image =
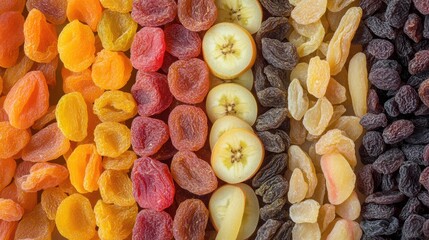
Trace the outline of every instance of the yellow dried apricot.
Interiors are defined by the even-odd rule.
[[[51,220],[55,220],[56,213],[58,207],[61,203],[67,196],[67,194],[57,187],[53,187],[55,188],[49,188],[44,190],[41,195],[41,204],[42,208],[45,212],[48,219]]]
[[[127,120],[133,117],[137,114],[137,105],[133,97],[130,93],[114,90],[112,91],[108,91],[102,94],[95,102],[93,106],[94,112],[99,118],[103,122],[111,121],[114,122],[122,122]]]
[[[117,157],[113,158],[108,157],[104,157],[103,160],[102,164],[104,169],[108,169],[122,171],[129,171],[129,169],[133,166],[134,162],[137,158],[137,155],[132,151],[127,151]]]
[[[105,170],[101,175],[98,181],[101,196],[104,202],[110,204],[114,204],[118,206],[132,206],[135,202],[133,195],[132,187],[132,183],[130,179],[126,173],[122,171],[110,170]]]
[[[120,123],[114,122],[105,122],[98,124],[94,131],[94,138],[98,153],[103,156],[112,157],[118,157],[123,153],[130,148],[131,144],[131,133],[129,128],[125,125]]]
[[[81,93],[77,92],[74,92],[63,95],[58,102],[55,113],[58,124],[58,127],[64,135],[67,138],[72,141],[81,141],[87,136],[88,120],[88,116],[87,105]]]
[[[98,26],[98,35],[104,48],[111,51],[128,51],[130,48],[136,32],[138,25],[132,18],[130,13],[122,13],[114,11],[108,10],[104,10],[101,20]],[[118,0],[113,0],[116,2]]]

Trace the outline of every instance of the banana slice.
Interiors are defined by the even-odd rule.
[[[218,235],[217,233],[216,239],[222,240],[229,239],[237,239],[237,237],[241,228],[243,218],[245,210],[246,197],[244,191],[240,187],[228,184],[223,186],[214,192],[210,199],[209,203],[209,207],[210,215],[212,223],[217,223],[215,228],[218,230]]]
[[[230,115],[235,116],[247,122],[251,126],[255,123],[257,116],[257,104],[255,99],[251,92],[245,88],[240,85],[233,83],[224,83],[226,84],[221,84],[213,88],[208,94],[206,101],[206,106],[207,114],[211,122],[214,123],[218,119],[224,116]]]
[[[248,31],[239,25],[232,23],[222,22],[224,23],[219,23],[211,27],[205,34],[202,44],[202,50],[205,61],[213,74],[222,79],[234,79],[252,67],[256,58],[256,48],[254,40]]]
[[[264,155],[264,148],[259,138],[251,131],[244,129],[231,129],[224,133],[218,140],[214,146],[212,151],[211,162],[212,167],[217,177],[226,182],[233,184],[245,181],[253,176],[261,166]]]
[[[214,88],[214,87],[224,83],[236,83],[246,88],[250,91],[251,91],[253,86],[254,80],[253,71],[250,69],[248,70],[236,78],[232,79],[221,79],[217,77],[212,74],[210,74],[210,89]]]
[[[230,22],[238,24],[243,27],[247,30],[252,34],[256,33],[260,28],[263,16],[263,12],[260,4],[258,0],[216,0],[215,3],[217,7],[218,11],[218,15],[217,22]]]
[[[244,213],[242,219],[241,224],[238,235],[236,239],[241,240],[248,239],[254,232],[258,224],[259,218],[259,205],[257,197],[252,188],[247,185],[243,183],[232,185],[225,185],[218,189],[212,196],[209,203],[209,207],[211,219],[213,226],[218,231],[225,218],[226,208],[228,205],[228,200],[230,199],[232,191],[236,191],[236,187],[240,188],[243,192],[245,196],[245,202]]]
[[[214,146],[220,136],[227,131],[231,129],[235,129],[239,128],[242,129],[246,129],[250,131],[253,131],[252,127],[246,122],[237,117],[233,116],[224,116],[215,121],[211,129],[210,134],[209,140],[210,144],[210,148],[213,149]]]

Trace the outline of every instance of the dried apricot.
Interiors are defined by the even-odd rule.
[[[19,55],[19,48],[24,42],[24,34],[23,30],[24,26],[24,18],[20,12],[10,11],[12,12],[7,12],[1,13],[0,18],[0,67],[7,68],[12,67],[17,62]]]
[[[12,88],[7,95],[4,104],[4,109],[8,115],[10,124],[16,128],[25,129],[29,128],[35,121],[43,116],[47,111],[49,107],[49,92],[45,77],[41,71],[31,71],[19,80]],[[20,99],[20,101],[16,101],[16,99]]]
[[[48,124],[55,120],[55,113],[56,105],[54,105],[49,107],[47,113],[43,116],[37,120],[35,122],[32,126],[31,128],[34,130],[40,130],[46,126]]]
[[[119,89],[126,85],[131,76],[132,68],[131,62],[125,54],[121,52],[112,52],[108,50],[104,49],[98,53],[92,66],[92,73],[91,75],[94,82],[97,86],[103,89],[110,90],[114,90]]]
[[[58,66],[59,58],[57,55],[53,60],[47,63],[35,63],[32,68],[31,70],[36,71],[41,71],[44,75],[46,79],[48,86],[52,87],[56,86],[57,77],[56,76]]]
[[[163,62],[166,46],[164,33],[162,29],[157,27],[144,27],[136,33],[135,37],[131,46],[130,55],[131,60],[133,67],[139,70],[147,72],[154,72],[158,71],[161,67]]]
[[[132,187],[132,183],[130,179],[126,173],[122,171],[110,170],[105,170],[100,176],[98,183],[100,191],[101,196],[104,202],[109,204],[113,204],[119,206],[131,206],[136,203],[133,196]]]
[[[4,189],[12,180],[15,173],[16,167],[16,162],[14,159],[10,158],[5,158],[7,159],[0,159],[0,191]]]
[[[34,165],[30,165],[30,168],[26,167],[25,168],[22,173],[15,177],[15,181],[18,186],[23,190],[27,192],[36,192],[40,190],[49,188],[57,186],[63,181],[68,178],[69,174],[67,168],[61,165],[53,163],[35,163]],[[23,164],[18,165],[17,173],[19,171],[19,167]]]
[[[31,59],[30,59],[24,54],[18,58],[18,62],[13,66],[9,68],[7,68],[3,76],[3,94],[7,94],[10,90],[16,83],[19,80],[28,72],[29,72],[32,67],[34,63]]]
[[[96,33],[98,24],[102,16],[102,7],[99,0],[88,0],[84,3],[79,0],[67,0],[67,12],[66,10],[67,17],[70,22],[77,20],[87,24],[92,30]]]
[[[34,210],[25,215],[19,223],[16,230],[14,240],[36,239],[50,239],[55,226],[55,223],[49,220],[47,217],[40,204],[35,207]]]
[[[112,157],[118,157],[127,150],[131,145],[131,133],[129,128],[125,125],[120,123],[114,122],[105,122],[98,124],[94,131],[94,139],[97,149],[98,153],[103,156]]]
[[[150,156],[155,154],[168,141],[169,137],[169,132],[167,124],[160,120],[152,118],[146,117],[138,117],[133,120],[131,128],[131,137],[132,145],[134,152],[141,156]]]
[[[26,3],[26,7],[29,12],[33,9],[37,9],[43,13],[48,21],[52,23],[52,24],[59,25],[64,23],[66,19],[67,0],[27,0]]]
[[[111,51],[128,51],[130,48],[133,40],[136,33],[137,27],[137,23],[132,20],[130,13],[121,13],[113,11],[108,10],[104,10],[102,17],[98,25],[98,35],[104,48]],[[102,0],[102,1],[110,1],[115,4],[119,3],[118,1]],[[130,2],[130,0],[125,1]]]
[[[168,82],[170,90],[174,97],[178,100],[185,103],[190,104],[196,104],[202,102],[206,96],[209,90],[210,82],[209,75],[209,71],[207,66],[205,62],[196,58],[186,60],[179,60],[173,63],[170,67],[168,73]]]
[[[174,147],[179,150],[185,150],[196,151],[202,148],[206,141],[208,132],[208,128],[207,117],[202,109],[194,106],[183,105],[179,105],[172,110],[170,114],[168,119],[168,123],[169,127],[171,140]]]
[[[159,0],[155,1],[147,0],[134,0],[131,14],[134,20],[142,26],[147,26],[152,27],[164,25],[174,20],[176,16],[177,10],[177,3],[173,0]]]
[[[24,209],[26,214],[27,213],[33,210],[37,203],[37,193],[35,192],[26,192],[16,186],[15,182],[13,182],[10,184],[0,192],[0,198],[9,199],[10,199],[21,205]]]
[[[137,105],[133,97],[130,93],[114,90],[105,92],[94,102],[93,108],[94,112],[102,122],[107,122],[105,121],[121,122],[125,121],[133,117],[137,114]]]
[[[197,32],[209,29],[215,22],[217,18],[217,8],[213,0],[178,0],[178,17],[183,26],[192,31]]]
[[[15,239],[14,238],[15,233],[18,223],[17,221],[13,222],[11,222],[0,220],[0,239],[9,240]]]
[[[0,220],[9,221],[19,221],[22,217],[24,214],[24,209],[17,203],[10,199],[6,199],[0,198]]]
[[[201,200],[197,199],[188,199],[182,202],[181,202],[176,212],[173,223],[173,235],[176,240],[193,239],[204,239],[206,226],[208,221],[209,215],[209,211]]]
[[[111,10],[114,11],[122,13],[126,13],[131,12],[133,4],[133,1],[131,0],[100,0],[101,3],[103,7]]]
[[[175,57],[179,59],[186,59],[195,58],[199,56],[201,51],[201,39],[198,34],[187,29],[183,25],[177,24],[170,24],[164,28],[165,39],[166,43],[166,51]]]
[[[44,190],[41,195],[41,200],[40,200],[42,208],[45,212],[48,219],[51,220],[55,220],[57,209],[61,203],[66,197],[67,199],[67,194],[57,187],[53,188],[49,188]]]
[[[95,84],[92,79],[92,73],[91,69],[86,69],[80,72],[73,72],[64,67],[63,66],[61,73],[63,81],[63,89],[64,93],[80,92],[87,103],[92,103],[103,94],[104,90],[97,86]]]
[[[122,171],[127,171],[133,166],[134,162],[137,158],[137,155],[132,151],[127,151],[125,152],[119,156],[114,158],[107,157],[103,157],[102,165],[104,169],[108,169]]]
[[[27,56],[32,60],[36,62],[44,63],[48,63],[52,61],[58,54],[57,45],[58,41],[57,37],[57,33],[54,25],[48,23],[43,13],[37,9],[33,8],[28,14],[24,24],[24,35],[25,39],[24,46],[24,51]]]
[[[17,129],[10,125],[9,122],[0,122],[0,132],[3,134],[0,134],[0,159],[10,158],[17,154],[27,145],[30,140],[31,136],[30,132],[26,130]]]
[[[22,12],[25,6],[25,0],[4,0],[6,1],[1,1],[0,6],[0,14],[10,11]]]
[[[70,140],[75,141],[81,141],[87,137],[88,119],[88,115],[87,106],[83,97],[81,93],[77,92],[74,92],[63,95],[58,102],[55,113],[58,124],[58,127],[64,135],[66,137]]]

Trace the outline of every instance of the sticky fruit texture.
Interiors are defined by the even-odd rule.
[[[358,138],[362,135],[363,131],[363,128],[360,123],[360,119],[359,117],[351,116],[341,116],[338,120],[334,122],[334,128],[345,132],[346,137],[347,136],[354,141],[358,140]]]
[[[133,4],[133,1],[131,0],[122,0],[118,1],[112,0],[100,0],[100,2],[104,8],[106,8],[110,10],[122,13],[127,13],[131,12]]]
[[[309,93],[318,98],[320,98],[324,96],[326,92],[330,79],[330,71],[329,64],[326,60],[322,60],[318,57],[314,57],[310,59],[307,76],[307,88]]]
[[[133,230],[132,235],[132,239],[153,240],[168,240],[173,239],[173,221],[170,215],[163,211],[158,211],[150,209],[143,209],[138,213]]]
[[[208,124],[206,115],[202,109],[194,106],[184,105],[179,105],[172,110],[168,118],[168,123],[170,134],[171,140],[174,147],[179,150],[185,150],[196,151],[202,148],[206,141],[208,133]]]
[[[119,206],[131,206],[135,204],[135,201],[133,197],[132,188],[132,183],[130,179],[126,173],[122,171],[110,170],[105,170],[100,176],[98,180],[99,190],[100,190],[100,194],[104,202],[108,204],[113,204]]]
[[[345,87],[340,83],[333,78],[330,78],[325,95],[328,100],[334,105],[336,104],[340,104],[346,101],[347,99],[347,91]]]
[[[27,239],[50,239],[55,226],[54,222],[51,221],[47,218],[45,213],[39,203],[35,209],[24,216],[21,221],[17,225],[15,234],[14,239],[20,240]]]
[[[170,24],[164,28],[165,39],[166,43],[166,51],[176,58],[181,59],[186,59],[195,58],[199,56],[201,51],[201,39],[198,34],[187,29],[183,25],[177,24]]]
[[[294,145],[293,145],[288,149],[288,166],[289,170],[294,171],[294,169],[298,168],[299,169],[303,172],[305,180],[308,184],[308,190],[306,196],[308,198],[312,196],[313,196],[315,190],[317,185],[318,185],[318,180],[316,174],[315,168],[313,163],[309,156],[298,146]]]
[[[6,199],[0,198],[0,209],[1,207],[0,216],[0,220],[12,222],[13,221],[19,221],[22,217],[24,214],[24,209],[17,203],[10,199]]]
[[[28,73],[17,82],[8,93],[4,102],[4,109],[7,114],[11,125],[16,128],[23,129],[27,129],[38,119],[42,117],[47,111],[49,107],[49,92],[45,77],[41,71],[33,71]],[[20,101],[16,101],[16,99],[20,99]]]
[[[320,155],[337,152],[341,153],[347,160],[352,168],[356,167],[357,161],[355,151],[355,145],[353,140],[345,136],[345,132],[337,129],[333,129],[325,133],[317,142],[315,146],[316,153]]]
[[[30,141],[22,151],[22,159],[26,161],[37,162],[43,162],[53,160],[58,158],[64,154],[69,150],[70,146],[70,142],[62,133],[58,127],[57,123],[53,123],[48,126],[44,128],[31,137]]]
[[[9,199],[10,199],[19,204],[24,208],[26,214],[34,209],[37,203],[37,193],[35,192],[26,192],[19,188],[18,187],[15,183],[16,182],[13,182],[10,184],[0,192],[0,198]]]
[[[59,188],[57,187],[53,187],[55,188],[49,188],[44,190],[41,195],[41,204],[42,208],[45,212],[48,219],[51,220],[55,220],[57,209],[61,203],[68,195]]]
[[[16,162],[14,159],[10,158],[5,158],[7,159],[0,159],[0,192],[12,181],[16,168]]]
[[[69,171],[70,175],[70,180],[71,184],[75,187],[77,191],[81,193],[85,193],[95,191],[99,188],[97,183],[102,170],[101,165],[101,156],[97,152],[96,148],[94,144],[84,144],[76,147],[68,158],[67,161],[67,167]]]
[[[327,0],[301,0],[303,1],[299,1],[291,13],[291,18],[300,24],[301,24],[305,25],[313,23],[317,21],[323,16],[327,9]]]
[[[24,55],[19,57],[16,64],[15,65],[11,67],[6,69],[4,73],[2,78],[3,80],[3,94],[7,94],[17,81],[22,78],[25,74],[31,70],[34,64],[34,62],[30,59],[24,54]]]
[[[102,239],[126,239],[132,232],[138,212],[138,208],[136,204],[127,207],[108,204],[102,201],[103,200],[98,200],[94,208],[95,220],[98,227],[98,236]]]
[[[29,0],[27,1],[26,2],[26,7],[29,12],[33,9],[36,9],[43,13],[48,21],[53,24],[58,25],[62,24],[65,22],[66,18],[67,0],[61,0],[57,1],[51,0]]]
[[[17,221],[11,222],[0,220],[0,238],[3,239],[9,240],[13,239],[15,234],[18,223]]]
[[[169,137],[169,133],[168,126],[161,120],[156,119],[147,117],[138,117],[133,120],[131,127],[131,142],[134,152],[141,156],[149,156],[153,155],[159,151],[163,145],[168,141]]]
[[[144,116],[150,116],[161,113],[169,107],[173,101],[173,96],[169,89],[168,83],[167,76],[155,72],[149,73],[142,71],[138,71],[135,84],[131,87],[131,92],[134,98],[138,105],[138,111],[139,115]]]
[[[63,82],[63,89],[64,93],[80,92],[87,103],[92,103],[103,94],[104,90],[95,85],[95,84],[92,80],[91,73],[92,75],[91,69],[86,69],[81,72],[73,72],[64,67],[63,67],[61,71]]]
[[[168,82],[170,90],[174,97],[178,100],[185,103],[190,104],[196,104],[202,102],[206,96],[209,90],[210,81],[209,78],[209,71],[207,66],[202,60],[195,58],[187,60],[179,60],[175,62],[170,66],[168,74]]]
[[[108,91],[103,93],[100,97],[95,100],[93,107],[94,112],[102,122],[106,122],[110,121],[115,122],[123,122],[133,117],[137,114],[137,105],[132,95],[122,91],[114,90],[112,91]]]
[[[326,184],[329,202],[332,204],[337,205],[341,204],[349,198],[353,191],[355,186],[356,177],[352,169],[346,159],[339,153],[330,153],[322,156],[321,160],[321,167],[326,180]]]
[[[320,231],[323,233],[328,227],[331,222],[334,221],[335,217],[336,217],[335,210],[336,207],[333,205],[329,204],[325,204],[321,206],[319,210],[318,220],[317,221],[319,225]]]
[[[129,128],[125,125],[120,123],[114,122],[105,122],[98,124],[94,131],[94,139],[97,149],[98,153],[103,156],[112,157],[118,157],[127,150],[128,150],[131,145],[131,132]]]
[[[362,15],[362,9],[358,7],[353,7],[348,10],[342,18],[329,44],[327,54],[327,60],[329,63],[331,70],[331,74],[334,75],[338,74],[344,66],[349,55],[351,42],[355,34],[360,22]]]
[[[43,63],[47,63],[51,61],[56,57],[58,53],[57,46],[58,41],[57,37],[57,33],[54,25],[48,23],[43,13],[37,9],[33,9],[29,12],[24,25],[24,35],[25,39],[24,46],[24,51],[27,56],[33,61]]]
[[[67,168],[61,165],[53,163],[34,163],[25,164],[21,163],[17,169],[17,173],[15,176],[15,182],[20,189],[27,192],[36,192],[40,190],[49,188],[57,186],[66,179],[68,178],[69,174]],[[20,171],[20,166],[24,166],[22,171]]]
[[[58,40],[58,50],[60,58],[66,68],[74,72],[80,72],[88,68],[94,62],[95,58],[95,39],[94,34],[91,30],[89,26],[81,23],[77,20],[74,20],[65,26],[59,35]],[[76,51],[77,48],[80,51]],[[75,2],[80,2],[78,1],[72,1]]]
[[[209,29],[215,22],[217,18],[217,8],[214,1],[208,0],[179,0],[178,3],[178,17],[180,22],[188,29],[192,31],[197,32]]]
[[[292,32],[289,37],[289,40],[296,46],[298,55],[301,57],[307,56],[310,54],[315,52],[321,45],[323,41],[325,33],[325,30],[320,20],[308,25],[303,25],[299,24],[294,21],[291,22],[293,26],[295,31]]]
[[[7,68],[12,67],[17,62],[19,55],[19,48],[24,42],[24,35],[23,31],[24,25],[24,17],[18,12],[5,12],[0,15],[0,49],[0,67]],[[10,33],[16,33],[12,35]]]
[[[368,77],[366,57],[364,53],[358,53],[354,55],[350,61],[348,71],[348,84],[350,91],[353,109],[356,116],[361,117],[367,112],[367,103],[368,81]]]
[[[338,215],[343,218],[349,220],[353,221],[359,218],[361,210],[361,204],[355,191],[353,191],[351,195],[344,202],[339,205],[336,206],[335,210]]]
[[[69,196],[61,202],[58,208],[55,220],[56,226],[60,234],[64,237],[71,239],[91,239],[96,233],[96,221],[93,209],[90,202],[87,198],[80,194],[76,193]]]
[[[84,5],[78,0],[67,0],[67,10],[66,12],[68,20],[71,22],[75,20],[78,20],[88,25],[91,29],[94,33],[97,29],[97,26],[101,18],[102,14],[102,7],[99,0],[92,0],[86,1]]]
[[[334,110],[332,105],[326,97],[321,97],[323,98],[318,99],[315,105],[309,109],[305,114],[303,120],[303,124],[304,126],[310,134],[317,136],[321,135],[325,131],[329,124],[333,115]]]
[[[209,211],[201,200],[197,199],[187,199],[179,205],[174,218],[173,225],[173,235],[175,239],[204,239],[206,226],[208,221],[209,215]]]
[[[11,0],[7,1],[3,1],[0,5],[0,14],[6,12],[11,11],[22,12],[25,6],[25,1],[23,0]]]
[[[211,167],[207,162],[202,159],[198,158],[196,154],[192,152],[188,151],[180,151],[175,154],[171,163],[171,173],[173,178],[178,185],[182,188],[188,191],[197,195],[204,195],[212,192],[218,187],[218,182],[216,176]]]
[[[305,197],[307,194],[308,189],[308,185],[303,174],[303,173],[299,168],[295,168],[292,173],[291,178],[290,176],[288,195],[288,201],[293,204],[301,202]]]
[[[346,240],[361,239],[362,235],[362,231],[358,223],[356,222],[345,219],[341,219],[336,222],[334,226],[326,238],[327,240],[342,239]]]
[[[108,169],[128,172],[133,165],[135,160],[137,159],[137,155],[132,151],[127,151],[115,158],[105,157],[103,158],[102,163],[103,168],[107,170]]]
[[[164,33],[162,29],[157,27],[142,27],[136,34],[131,46],[131,60],[133,67],[139,70],[147,72],[156,72],[161,68],[163,61],[166,48],[165,37]]]
[[[54,59],[47,63],[35,63],[31,69],[31,70],[36,71],[41,71],[44,75],[46,79],[47,83],[50,88],[56,86],[57,78],[56,74],[57,72],[59,58],[58,55],[54,58]]]
[[[145,157],[136,160],[131,175],[133,186],[133,193],[136,200],[140,207],[153,209],[159,211],[165,209],[171,205],[174,201],[175,187],[172,177],[167,165],[149,157]]]
[[[320,204],[316,201],[312,199],[308,199],[298,203],[296,203],[291,206],[289,210],[289,214],[291,219],[296,223],[317,223],[318,213],[319,215]]]
[[[72,141],[80,141],[84,140],[87,136],[88,122],[88,116],[87,105],[81,93],[77,92],[74,92],[63,95],[58,102],[55,113],[56,119],[57,119],[58,127],[64,135],[67,138]]]
[[[298,223],[300,224],[295,224],[292,230],[292,239],[303,239],[314,240],[321,239],[321,233],[319,227],[317,223]]]
[[[92,67],[92,71],[91,76],[96,86],[108,90],[116,90],[121,88],[125,86],[131,76],[132,69],[132,65],[130,60],[124,53],[120,52],[114,52],[104,49],[98,52]]]
[[[130,13],[121,13],[114,11],[108,10],[104,10],[102,17],[98,25],[97,31],[103,47],[104,48],[110,51],[128,51],[130,48],[133,40],[136,33],[137,28],[137,24],[131,17]],[[119,2],[117,1],[110,1],[116,4]]]
[[[140,25],[143,26],[154,27],[164,25],[174,20],[176,16],[177,10],[177,3],[173,0],[163,0],[159,1],[143,0],[137,0],[133,1],[133,5],[131,15],[134,20]]]
[[[30,132],[26,130],[17,129],[12,126],[6,121],[0,123],[0,132],[3,132],[0,136],[0,159],[10,158],[17,154],[27,145],[30,140],[31,136]]]

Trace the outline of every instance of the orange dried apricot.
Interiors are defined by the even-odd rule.
[[[44,190],[41,195],[41,205],[46,214],[47,218],[51,220],[55,220],[56,212],[58,207],[61,203],[67,196],[67,194],[57,187],[53,188],[49,188]]]
[[[58,54],[57,45],[58,41],[57,37],[57,33],[54,25],[48,23],[43,13],[36,9],[32,9],[28,14],[24,24],[24,35],[25,39],[24,44],[24,51],[27,56],[32,60],[36,62],[44,63],[48,63],[52,61]]]
[[[86,69],[80,72],[73,72],[63,67],[61,73],[63,81],[63,89],[64,93],[80,92],[84,98],[86,102],[92,103],[103,94],[104,90],[95,85],[92,79],[92,73],[91,69]]]
[[[78,20],[82,22],[87,24],[92,30],[92,31],[96,32],[98,24],[101,19],[102,13],[102,7],[99,0],[87,0],[83,2],[80,0],[68,0],[67,9],[66,13],[69,21]]]
[[[24,17],[18,12],[12,11],[10,12],[5,12],[0,15],[0,67],[8,68],[13,66],[17,62],[19,55],[19,48],[24,42],[24,35],[23,31],[24,23]],[[0,1],[0,8],[3,2],[4,1]]]
[[[35,130],[40,130],[45,127],[45,126],[57,118],[55,116],[56,105],[54,105],[49,107],[47,113],[39,119],[35,121],[31,128]]]
[[[40,204],[39,203],[34,210],[24,216],[18,224],[15,235],[15,240],[19,240],[36,239],[46,240],[51,239],[51,235],[53,231],[55,226],[54,222],[49,220],[47,217]]]
[[[9,240],[13,240],[18,223],[17,221],[11,222],[0,220],[0,239]]]
[[[19,188],[17,186],[13,181],[10,185],[5,188],[0,192],[0,198],[9,199],[10,199],[21,205],[24,209],[26,214],[27,213],[31,211],[35,208],[35,207],[37,203],[37,193],[35,192],[26,192]]]
[[[0,159],[0,191],[4,189],[12,180],[15,173],[16,167],[16,162],[15,160],[11,158],[6,158],[8,159]]]
[[[23,77],[32,67],[34,63],[33,61],[23,54],[22,55],[18,60],[17,64],[9,68],[7,68],[4,74],[3,79],[4,80],[3,91],[6,95],[7,94],[17,81]]]
[[[25,4],[25,0],[4,0],[0,1],[0,14],[10,11],[22,12],[24,8]]]
[[[58,102],[55,113],[59,128],[66,138],[72,141],[81,141],[87,137],[88,120],[88,116],[87,105],[81,93],[77,92],[74,92],[63,95]]]
[[[25,147],[30,140],[31,134],[29,131],[15,128],[5,121],[6,122],[0,122],[0,159],[4,159],[13,157],[15,155]]]
[[[95,84],[99,87],[103,89],[110,90],[114,90],[119,89],[126,85],[131,76],[131,73],[133,68],[130,60],[124,53],[120,52],[114,52],[104,49],[98,53],[92,66],[92,78]]]
[[[0,198],[0,220],[9,221],[19,221],[22,217],[24,214],[24,209],[17,203],[10,199],[6,199]]]
[[[45,77],[41,71],[31,71],[19,80],[12,88],[7,95],[4,104],[4,109],[8,115],[10,124],[15,128],[24,129],[31,127],[37,119],[41,118],[47,111],[49,107],[49,92]]]
[[[57,55],[53,60],[47,63],[37,63],[33,66],[32,70],[39,71],[41,71],[44,75],[46,79],[47,84],[52,87],[55,86],[56,86],[56,75],[59,59]]]
[[[7,96],[1,96],[0,99],[0,122],[6,121],[7,122],[9,121],[8,118],[7,114],[4,109],[4,101],[6,97]]]
[[[16,184],[23,190],[27,192],[36,192],[40,190],[49,188],[57,186],[68,177],[69,174],[67,168],[61,165],[53,163],[48,163],[42,162],[44,163],[36,163],[29,168],[24,171],[22,175],[15,179]]]

